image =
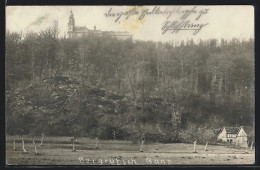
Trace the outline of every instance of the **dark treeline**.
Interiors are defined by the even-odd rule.
[[[52,135],[71,135],[75,133],[81,136],[94,136],[106,138],[113,138],[112,133],[116,133],[117,138],[131,138],[136,139],[140,137],[159,139],[163,141],[191,141],[194,136],[203,136],[201,140],[212,135],[223,126],[230,126],[253,125],[255,101],[254,88],[254,40],[242,41],[235,39],[228,41],[222,39],[220,43],[215,40],[201,41],[195,44],[192,39],[185,43],[181,42],[177,47],[170,43],[160,43],[139,41],[133,42],[114,39],[107,37],[99,37],[91,36],[79,39],[57,38],[54,31],[50,29],[39,33],[31,33],[23,34],[6,32],[6,61],[5,65],[6,75],[6,118],[7,134],[17,134],[46,133]],[[75,90],[78,95],[73,96]]]

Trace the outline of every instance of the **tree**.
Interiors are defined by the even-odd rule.
[[[254,89],[254,40],[240,41],[234,39],[230,41],[222,40],[219,45],[216,40],[201,41],[196,44],[192,39],[174,46],[173,42],[165,43],[146,41],[138,41],[134,42],[117,40],[111,37],[100,37],[92,36],[76,39],[55,37],[55,30],[47,29],[39,33],[14,33],[6,31],[6,125],[7,133],[13,135],[18,134],[23,135],[31,133],[38,135],[42,134],[55,135],[73,135],[73,129],[77,129],[77,136],[88,136],[113,139],[112,131],[116,131],[116,139],[135,138],[134,142],[144,135],[146,141],[157,139],[164,141],[178,141],[193,142],[196,133],[205,133],[197,139],[197,143],[210,143],[209,139],[203,129],[217,129],[224,125],[253,125],[255,100]],[[78,92],[73,94],[75,88]]]

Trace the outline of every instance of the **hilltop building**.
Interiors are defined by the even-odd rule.
[[[85,26],[77,26],[75,25],[75,21],[74,16],[72,11],[71,11],[68,24],[68,36],[71,38],[79,38],[81,37],[93,35],[101,37],[102,36],[109,36],[117,39],[124,40],[131,40],[132,42],[132,36],[129,32],[123,31],[125,32],[119,31],[105,31],[97,30],[95,25],[93,30],[89,29]]]

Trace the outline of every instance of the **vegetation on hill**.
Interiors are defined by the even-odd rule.
[[[51,135],[68,135],[89,136],[110,139],[114,138],[113,132],[117,139],[131,139],[135,141],[142,137],[148,140],[171,141],[186,141],[191,142],[195,137],[199,141],[205,141],[212,137],[222,126],[254,125],[255,98],[254,91],[254,40],[242,41],[235,39],[231,41],[222,40],[219,44],[216,40],[201,41],[195,44],[192,40],[175,45],[171,43],[161,43],[138,41],[134,42],[93,36],[77,39],[56,38],[53,30],[49,29],[38,34],[34,33],[21,34],[6,32],[6,79],[6,130],[8,134],[26,134],[39,135],[43,133]]]

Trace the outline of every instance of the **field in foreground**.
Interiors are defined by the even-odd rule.
[[[197,153],[193,153],[193,144],[178,143],[166,144],[158,143],[158,150],[156,150],[156,144],[144,144],[143,148],[143,152],[140,152],[140,144],[134,144],[130,141],[121,141],[105,140],[99,141],[99,148],[96,149],[94,139],[86,138],[78,138],[79,144],[75,145],[77,151],[72,153],[72,145],[69,137],[46,137],[44,141],[44,145],[40,147],[40,137],[34,139],[35,141],[39,155],[35,155],[34,148],[31,137],[25,137],[25,147],[27,153],[22,152],[21,137],[7,136],[6,145],[6,163],[9,165],[221,165],[244,164],[253,164],[255,161],[255,152],[249,148],[246,153],[245,148],[233,148],[225,146],[208,145],[208,151],[204,151],[204,145],[197,145],[196,149]],[[13,139],[16,138],[16,151],[13,150]]]

